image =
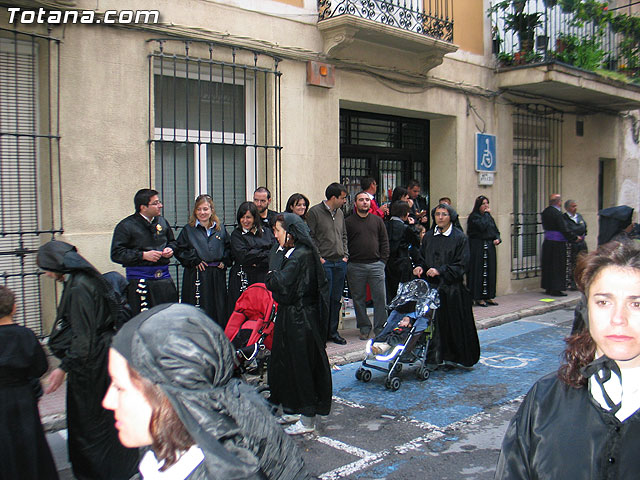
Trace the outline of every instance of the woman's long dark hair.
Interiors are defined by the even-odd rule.
[[[480,208],[484,200],[487,200],[488,203],[490,203],[488,198],[483,195],[481,195],[476,198],[473,209],[471,213],[480,213]]]
[[[301,217],[306,220],[306,215],[309,208],[310,207],[308,198],[304,195],[300,193],[293,193],[289,198],[286,204],[285,211],[289,213],[293,213],[293,209],[297,204],[299,200],[304,200],[306,206],[304,214]]]
[[[165,461],[159,471],[164,471],[177,462],[181,454],[195,444],[193,439],[176,413],[171,403],[159,386],[144,378],[134,369],[129,365],[127,365],[132,384],[142,391],[145,398],[151,406],[152,412],[149,428],[152,440],[152,447],[158,462]]]
[[[589,293],[589,287],[599,273],[605,268],[610,267],[631,268],[640,272],[640,242],[629,240],[622,242],[615,241],[602,245],[596,250],[579,257],[574,275],[577,287],[583,294],[587,302]],[[588,313],[585,319],[587,330],[571,335],[565,339],[566,345],[564,356],[565,363],[559,368],[558,375],[559,379],[568,385],[578,388],[586,384],[587,380],[581,373],[581,369],[594,360],[596,345],[588,330]]]
[[[240,220],[248,211],[253,218],[253,223],[252,230],[255,226],[255,236],[262,236],[261,220],[260,220],[258,211],[256,206],[253,202],[245,201],[238,208],[237,214],[236,218],[238,226],[237,228],[242,229],[241,225]]]

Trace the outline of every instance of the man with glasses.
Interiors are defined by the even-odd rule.
[[[128,300],[134,315],[161,303],[172,303],[178,301],[178,294],[170,275],[168,266],[176,248],[176,243],[171,227],[161,215],[162,204],[155,189],[141,189],[135,194],[134,203],[136,212],[119,222],[114,231],[111,248],[111,260],[124,266],[129,284],[128,293]]]
[[[436,327],[427,362],[434,368],[444,362],[454,366],[470,367],[479,361],[480,348],[472,310],[472,299],[469,291],[463,283],[464,274],[469,263],[469,249],[466,234],[453,226],[458,216],[454,208],[444,202],[434,208],[433,219],[436,226],[425,234],[421,248],[422,260],[413,270],[414,275],[424,279],[439,289],[440,307],[435,313]]]

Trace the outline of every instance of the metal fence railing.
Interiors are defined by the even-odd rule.
[[[318,0],[319,21],[343,15],[351,15],[421,34],[448,42],[453,42],[453,0]]]
[[[589,71],[606,70],[620,73],[640,84],[640,33],[628,34],[617,33],[610,21],[602,20],[603,16],[593,13],[592,19],[578,18],[575,13],[565,10],[562,2],[547,0],[510,0],[512,1],[493,2],[489,12],[492,30],[493,52],[497,57],[500,66],[510,66],[552,62],[561,62]]]

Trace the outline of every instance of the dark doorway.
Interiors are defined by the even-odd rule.
[[[360,190],[360,181],[362,177],[370,176],[376,179],[379,187],[376,197],[377,203],[382,204],[389,201],[392,190],[397,186],[406,186],[411,179],[419,180],[423,194],[429,203],[429,121],[425,120],[362,112],[342,109],[340,113],[340,129],[341,181],[348,189],[350,205],[354,195]]]

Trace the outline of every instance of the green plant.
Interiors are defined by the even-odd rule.
[[[574,35],[559,34],[556,43],[556,58],[565,63],[587,70],[595,70],[600,67],[606,55],[605,51],[601,49],[599,40],[592,38],[579,38]]]

